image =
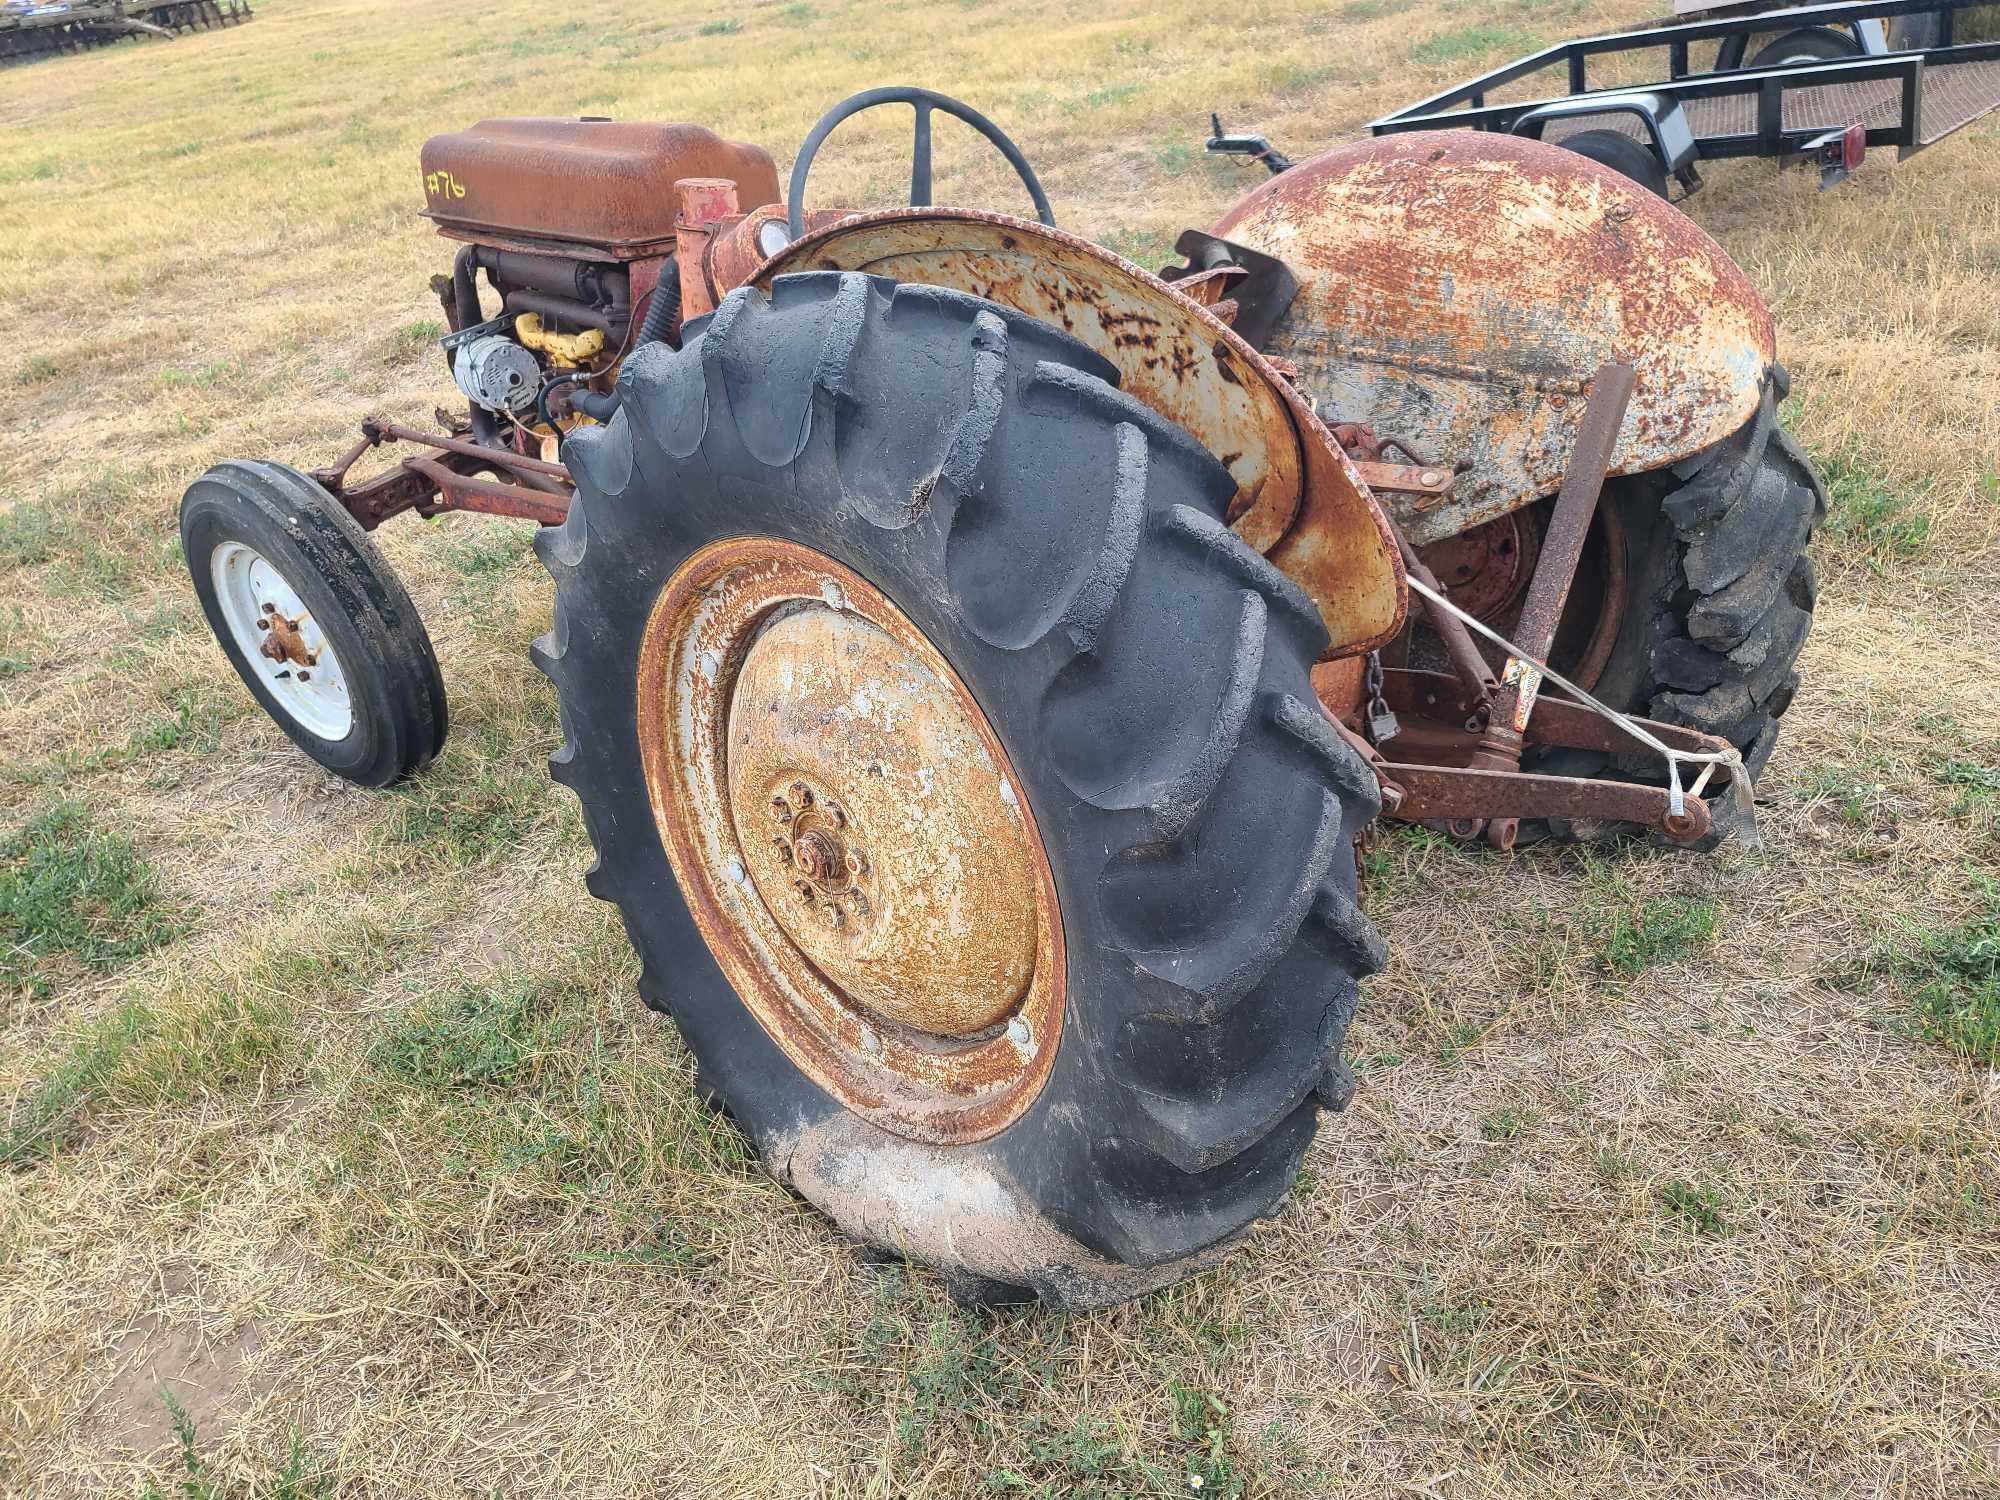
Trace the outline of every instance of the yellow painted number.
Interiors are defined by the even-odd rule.
[[[427,173],[424,179],[428,196],[447,198],[461,198],[465,196],[465,187],[448,171],[441,170]]]

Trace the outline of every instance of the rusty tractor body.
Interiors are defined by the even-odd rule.
[[[1525,836],[1639,831],[1688,847],[1751,828],[1745,760],[1767,756],[1812,602],[1804,548],[1819,486],[1771,417],[1783,389],[1769,313],[1734,263],[1678,210],[1593,162],[1536,141],[1464,133],[1395,135],[1292,164],[1266,149],[1273,175],[1155,274],[1059,227],[1019,148],[956,100],[910,88],[856,96],[820,122],[782,191],[771,155],[695,125],[500,119],[430,140],[420,163],[426,214],[458,251],[434,282],[464,413],[431,430],[377,419],[326,469],[225,463],[190,490],[182,530],[203,604],[254,693],[321,764],[372,785],[410,773],[443,744],[443,689],[421,625],[362,534],[401,512],[476,511],[537,522],[559,603],[538,659],[562,689],[568,742],[551,769],[579,793],[602,863],[591,889],[619,901],[646,964],[646,998],[672,1011],[739,1118],[761,1091],[805,1089],[782,1119],[746,1123],[777,1170],[859,1237],[937,1264],[974,1301],[1026,1290],[1077,1303],[1127,1296],[1199,1265],[1283,1192],[1316,1114],[1353,1091],[1338,1049],[1355,981],[1382,961],[1353,897],[1353,839],[1379,811],[1503,849]],[[825,134],[854,110],[886,102],[917,110],[911,205],[882,212],[807,207],[804,177]],[[931,112],[955,113],[1008,156],[1038,217],[930,203]],[[286,573],[289,542],[259,517],[304,511],[347,580],[318,596]],[[1136,1112],[1096,1144],[1034,1134],[1102,1094]],[[1152,650],[1160,666],[1121,678],[1109,657]],[[363,478],[362,461],[391,444],[415,451]],[[662,883],[679,886],[686,915],[658,916]],[[1233,876],[1201,864],[1231,850],[1251,862]]]
[[[977,209],[811,210],[805,236],[790,241],[771,156],[693,125],[535,119],[491,121],[428,141],[421,162],[427,215],[459,249],[453,276],[433,278],[454,337],[492,321],[490,336],[519,343],[523,318],[600,337],[587,361],[535,356],[557,383],[549,420],[471,405],[465,426],[442,434],[371,421],[354,450],[315,475],[367,529],[402,511],[470,510],[556,524],[566,512],[569,477],[557,458],[560,434],[583,421],[655,321],[667,329],[710,312],[735,288],[806,270],[842,269],[960,289],[1016,308],[1083,340],[1118,367],[1123,388],[1196,436],[1239,481],[1230,524],[1319,604],[1331,639],[1320,695],[1357,734],[1365,657],[1404,631],[1410,603],[1401,548],[1443,547],[1464,572],[1461,539],[1557,492],[1570,468],[1599,371],[1628,362],[1634,373],[1629,409],[1594,478],[1661,469],[1718,441],[1753,414],[1774,355],[1771,316],[1738,267],[1681,212],[1541,142],[1472,134],[1390,137],[1328,152],[1267,181],[1184,245],[1195,258],[1156,277],[1089,241],[1037,222]],[[1426,604],[1422,618],[1447,644],[1460,755],[1427,743],[1424,770],[1386,776],[1395,816],[1459,828],[1545,817],[1641,826],[1682,844],[1711,835],[1708,803],[1623,778],[1593,782],[1515,775],[1522,743],[1626,755],[1653,753],[1619,726],[1556,705],[1485,765],[1479,752],[1505,660],[1488,666],[1463,624]],[[1468,589],[1475,603],[1519,601],[1540,550],[1538,534],[1512,551],[1517,567]],[[409,443],[429,451],[355,484],[350,469],[380,443]],[[1393,681],[1381,701],[1407,709],[1442,686],[1429,675]],[[1718,739],[1664,724],[1652,732],[1689,755],[1726,750]],[[499,291],[506,327],[481,313],[476,277]],[[1596,485],[1585,475],[1576,502],[1582,530],[1594,519]],[[1236,331],[1248,308],[1261,348]]]

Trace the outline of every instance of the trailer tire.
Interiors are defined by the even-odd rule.
[[[1381,966],[1385,949],[1356,904],[1353,837],[1378,811],[1376,783],[1317,708],[1309,673],[1327,638],[1311,601],[1221,524],[1234,481],[1188,434],[1115,388],[1112,366],[1057,329],[956,291],[817,272],[735,292],[676,349],[647,345],[625,365],[615,417],[564,442],[578,491],[567,521],[536,544],[556,583],[555,623],[533,654],[558,691],[564,737],[550,772],[575,792],[598,857],[585,884],[618,909],[642,962],[641,997],[673,1018],[696,1059],[701,1091],[738,1121],[770,1171],[874,1252],[934,1266],[960,1300],[1098,1305],[1139,1295],[1208,1265],[1289,1191],[1322,1107],[1344,1106],[1353,1086],[1339,1052],[1361,978]],[[1066,997],[1045,1082],[1012,1120],[981,1138],[938,1141],[887,1123],[812,1074],[730,977],[712,885],[678,886],[688,805],[661,800],[647,762],[648,691],[709,692],[690,674],[653,670],[684,689],[641,687],[649,635],[715,555],[763,547],[802,549],[855,576],[917,629],[984,712],[1036,825],[1060,907]],[[735,661],[699,655],[716,695],[733,697],[754,646]],[[730,860],[740,910],[779,917]]]
[[[1599,129],[1581,132],[1558,142],[1562,147],[1599,163],[1625,176],[1663,199],[1669,196],[1667,167],[1656,151],[1645,143],[1612,129]]]
[[[1751,70],[1826,61],[1839,61],[1861,56],[1861,48],[1852,36],[1833,28],[1820,26],[1796,29],[1765,45],[1752,57],[1749,66]]]
[[[1807,457],[1776,419],[1790,382],[1781,366],[1773,366],[1755,416],[1732,436],[1666,469],[1608,480],[1601,504],[1616,506],[1626,540],[1627,606],[1593,694],[1615,708],[1725,738],[1741,751],[1751,776],[1761,775],[1778,738],[1780,720],[1800,686],[1797,662],[1811,628],[1817,585],[1807,545],[1826,513],[1826,490]],[[1528,769],[1571,775],[1619,774],[1664,780],[1658,759],[1566,750],[1528,757]],[[1623,829],[1551,821],[1544,831],[1563,838]]]
[[[1816,26],[1795,29],[1779,35],[1759,48],[1747,66],[1753,69],[1780,66],[1788,62],[1839,61],[1861,55],[1861,47],[1851,35],[1834,27]],[[1740,33],[1724,39],[1719,49],[1716,71],[1742,70],[1749,43],[1756,37],[1752,34]]]

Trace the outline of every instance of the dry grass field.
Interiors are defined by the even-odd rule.
[[[927,1273],[862,1265],[823,1220],[759,1174],[733,1129],[695,1105],[688,1054],[638,1003],[623,932],[579,884],[589,853],[572,800],[545,779],[556,712],[525,647],[549,622],[549,589],[518,523],[402,520],[381,535],[430,625],[454,699],[452,742],[408,787],[365,794],[321,776],[251,705],[206,633],[179,558],[174,510],[185,482],[225,454],[324,463],[369,412],[420,420],[451,394],[427,280],[449,253],[418,219],[417,146],[429,132],[508,112],[688,118],[788,155],[824,106],[875,82],[926,82],[988,109],[1038,163],[1064,222],[1146,260],[1258,179],[1200,152],[1209,108],[1298,154],[1353,138],[1368,117],[1540,40],[1665,9],[1660,0],[1264,3],[838,0],[743,6],[268,0],[251,26],[0,71],[0,1494],[11,1496],[1544,1496],[1973,1497],[2000,1494],[2000,157],[1992,121],[1900,167],[1876,160],[1834,193],[1762,163],[1715,168],[1690,209],[1771,296],[1797,390],[1786,417],[1834,480],[1807,681],[1760,794],[1766,845],[1709,858],[1535,849],[1504,860],[1397,833],[1371,857],[1371,906],[1395,949],[1352,1037],[1361,1094],[1323,1133],[1285,1209],[1217,1272],[1136,1304],[1088,1315],[959,1312]],[[892,201],[903,173],[901,123],[839,136],[816,179],[824,201]],[[1017,191],[968,136],[942,135],[943,195],[1008,207]]]

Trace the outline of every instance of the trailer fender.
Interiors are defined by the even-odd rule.
[[[1284,260],[1299,278],[1300,291],[1264,351],[1293,365],[1326,421],[1366,423],[1437,464],[1465,466],[1446,497],[1381,496],[1414,544],[1455,535],[1556,491],[1577,437],[1593,374],[1609,361],[1633,364],[1638,380],[1611,473],[1651,471],[1699,452],[1741,427],[1756,411],[1776,346],[1771,313],[1739,266],[1686,215],[1606,167],[1545,142],[1480,131],[1398,133],[1335,149],[1270,180],[1238,202],[1215,229],[1218,235]]]

